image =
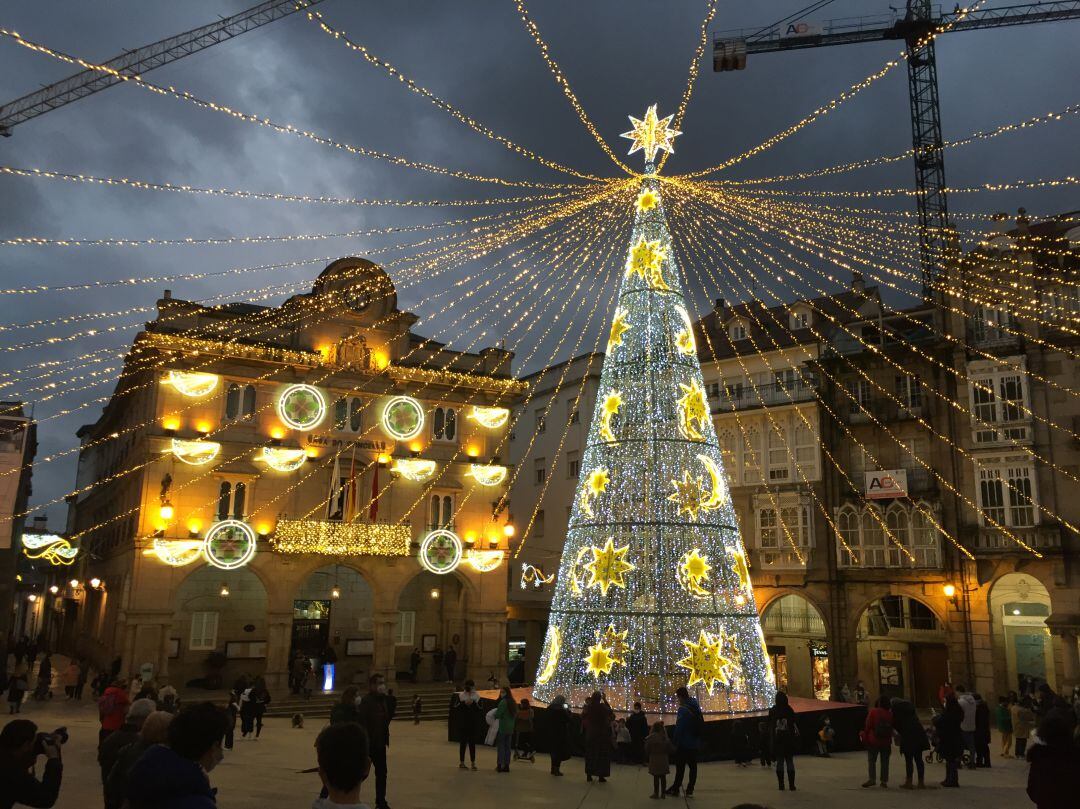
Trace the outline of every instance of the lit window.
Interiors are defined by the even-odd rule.
[[[205,651],[214,650],[217,645],[218,619],[219,615],[217,612],[201,611],[192,613],[189,649],[193,651]]]

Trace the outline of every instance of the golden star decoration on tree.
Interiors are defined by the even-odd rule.
[[[626,557],[629,551],[629,545],[618,548],[614,547],[613,538],[608,538],[606,544],[601,548],[593,546],[589,548],[593,555],[592,560],[584,565],[584,569],[590,574],[589,588],[597,587],[601,589],[602,595],[606,596],[610,586],[625,588],[625,577],[627,573],[636,569],[635,565],[626,561]]]
[[[602,439],[606,441],[615,441],[616,439],[611,427],[611,420],[618,412],[622,404],[622,397],[620,392],[612,390],[605,397],[602,408],[601,416],[599,424],[599,434]]]
[[[635,204],[637,211],[645,213],[654,209],[658,206],[659,200],[659,195],[651,189],[647,188],[640,192],[636,200]]]
[[[659,240],[649,241],[642,235],[637,242],[631,248],[626,268],[626,273],[638,275],[644,280],[650,280],[658,272],[666,256],[666,250]]]
[[[626,321],[627,312],[621,308],[616,311],[612,324],[607,349],[609,354],[615,347],[623,344],[623,336],[630,328]]]
[[[668,496],[668,500],[678,504],[680,513],[686,513],[692,518],[696,518],[701,509],[704,496],[703,487],[703,481],[701,477],[692,476],[688,471],[684,471],[682,480],[672,480],[671,482],[675,489],[674,493]]]
[[[701,596],[707,596],[711,593],[704,585],[709,577],[712,567],[708,562],[708,557],[701,554],[698,549],[693,549],[681,558],[678,571],[678,579],[681,585],[691,594]]]
[[[708,423],[709,410],[705,392],[697,380],[693,380],[690,385],[679,384],[679,388],[683,391],[683,396],[678,401],[680,418],[679,423],[679,430],[682,435],[689,440],[700,441],[704,439],[701,429]]]
[[[647,110],[643,119],[638,119],[632,116],[628,116],[633,129],[619,136],[632,140],[632,146],[627,154],[633,154],[639,150],[644,151],[646,160],[650,162],[654,160],[657,151],[662,150],[673,154],[673,141],[681,132],[670,127],[674,114],[659,120],[657,113],[657,105],[653,104]]]
[[[589,651],[588,655],[584,660],[587,667],[588,673],[599,679],[603,674],[609,674],[614,666],[615,662],[611,655],[611,650],[605,647],[602,641],[598,641],[595,645],[589,647]]]
[[[628,630],[619,631],[615,629],[613,624],[609,624],[608,628],[601,634],[597,632],[597,641],[608,649],[613,664],[626,666],[626,659],[630,650],[627,641]]]
[[[710,696],[718,682],[729,686],[731,677],[729,670],[733,662],[723,655],[721,650],[722,640],[718,637],[714,638],[702,630],[697,642],[686,639],[682,640],[688,652],[687,656],[675,664],[689,671],[688,687],[700,683],[704,684]]]
[[[602,466],[591,472],[580,493],[580,508],[589,517],[595,516],[590,501],[603,493],[610,479],[608,470]]]

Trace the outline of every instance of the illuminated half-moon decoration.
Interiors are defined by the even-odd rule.
[[[575,596],[581,596],[583,592],[584,580],[585,575],[582,566],[585,557],[592,549],[588,546],[583,546],[579,551],[568,571],[570,593]]]
[[[437,464],[434,460],[418,459],[397,459],[392,470],[398,473],[403,477],[414,482],[422,482],[427,480],[434,474],[437,469]]]
[[[312,386],[304,384],[296,384],[288,387],[282,392],[277,401],[277,411],[279,416],[289,427],[301,431],[309,431],[318,426],[326,415],[327,407],[325,398],[320,390]]]
[[[419,562],[426,570],[439,575],[450,573],[457,568],[462,559],[462,543],[460,539],[454,532],[440,528],[427,534],[421,544],[418,555]]]
[[[680,306],[676,310],[682,321],[683,327],[676,335],[676,347],[679,353],[688,356],[692,356],[696,355],[696,343],[693,332],[693,326],[686,309]]]
[[[510,413],[509,409],[501,407],[473,406],[468,417],[474,420],[482,426],[489,429],[495,429],[503,427],[507,423]]]
[[[65,538],[54,534],[22,534],[23,553],[26,557],[35,560],[44,560],[55,566],[67,566],[73,564],[80,550]]]
[[[210,463],[217,457],[221,449],[221,444],[217,442],[198,439],[180,439],[172,438],[171,443],[171,452],[179,460],[189,465],[200,466]]]
[[[488,487],[497,486],[504,482],[508,473],[507,467],[498,465],[471,464],[469,473],[480,485]]]
[[[561,633],[557,627],[551,626],[548,631],[543,654],[545,662],[542,670],[535,680],[539,684],[544,684],[550,681],[557,669],[561,648]]]
[[[263,447],[260,458],[271,468],[280,472],[290,472],[299,469],[307,461],[307,455],[305,449],[274,447]]]
[[[478,572],[482,573],[491,572],[499,567],[503,559],[503,551],[499,550],[484,550],[470,549],[465,552],[465,561]]]
[[[169,370],[165,377],[165,383],[170,384],[179,392],[185,396],[196,398],[207,396],[215,390],[220,379],[218,375],[211,373],[174,370]]]
[[[154,538],[152,546],[152,552],[159,560],[169,566],[180,567],[190,564],[203,557],[204,540],[199,539],[170,540],[159,538]]]
[[[717,464],[705,454],[699,454],[695,457],[703,464],[709,476],[709,482],[705,496],[699,507],[704,511],[712,511],[718,509],[727,504],[729,497],[729,490],[722,472]]]
[[[244,522],[237,520],[226,520],[215,523],[208,530],[203,548],[203,553],[208,563],[220,569],[231,570],[244,566],[252,559],[256,552],[257,540],[254,530]]]
[[[385,406],[382,413],[382,425],[385,432],[397,440],[407,440],[415,437],[422,431],[425,421],[423,408],[417,400],[406,396],[398,396],[391,399]]]

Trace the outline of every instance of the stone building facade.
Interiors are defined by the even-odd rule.
[[[419,678],[447,678],[434,667],[436,651],[456,650],[455,677],[505,675],[507,510],[499,506],[506,489],[509,402],[521,389],[510,376],[511,353],[494,347],[475,353],[457,352],[413,332],[416,316],[398,309],[393,283],[379,267],[363,259],[336,260],[321,273],[310,293],[294,296],[277,308],[235,304],[211,308],[165,296],[158,304],[158,316],[136,338],[116,390],[98,422],[82,428],[76,497],[70,503],[68,534],[87,550],[82,577],[101,579],[101,586],[85,592],[80,651],[101,663],[120,656],[126,674],[149,666],[157,677],[178,683],[230,681],[240,674],[266,674],[271,687],[281,687],[296,652],[317,663],[336,656],[335,686],[380,672],[391,678],[408,670],[413,649],[424,651]]]

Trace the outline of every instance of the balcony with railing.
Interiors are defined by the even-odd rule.
[[[1056,524],[1041,524],[1036,526],[1016,527],[1009,527],[1007,531],[981,526],[967,526],[964,532],[967,546],[977,555],[994,556],[1020,553],[1026,555],[1030,553],[1021,543],[1039,552],[1060,552],[1062,545],[1060,527]]]
[[[746,385],[730,386],[720,389],[717,395],[712,397],[714,414],[755,407],[781,405],[802,402],[811,401],[817,398],[816,385],[813,380],[797,379],[789,381],[775,382],[758,385]]]
[[[810,548],[800,548],[798,553],[790,547],[778,549],[774,548],[765,549],[761,548],[756,549],[757,565],[755,572],[766,572],[786,570],[805,570],[810,554]]]

